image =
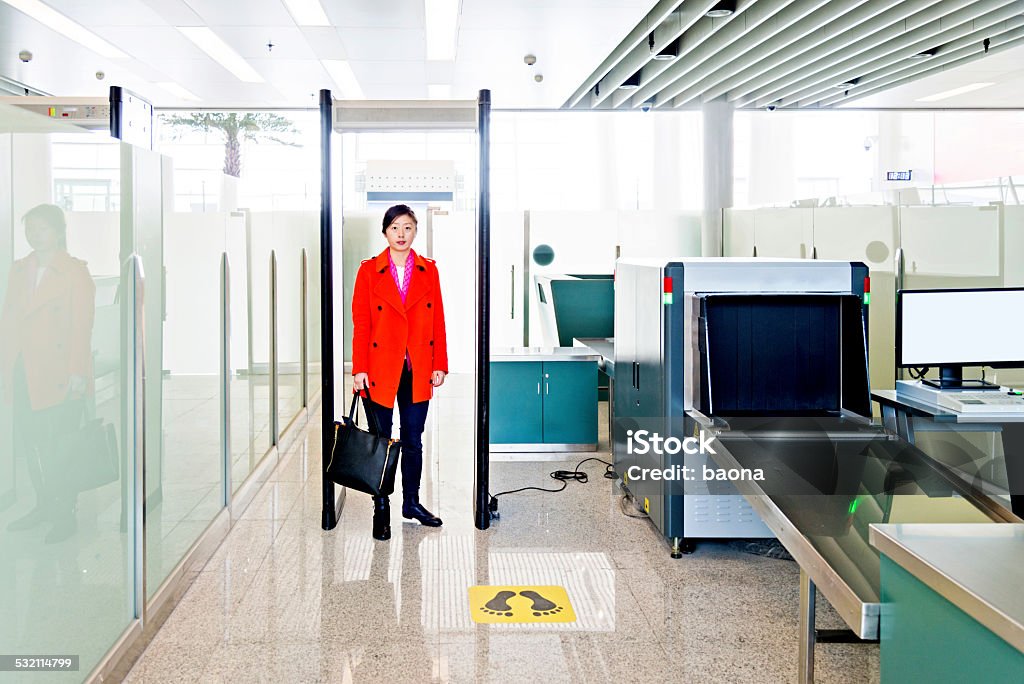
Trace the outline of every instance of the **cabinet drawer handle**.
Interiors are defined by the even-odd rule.
[[[537,384],[537,394],[540,395],[541,393],[541,384],[539,381]]]
[[[546,395],[549,394],[549,383],[545,382],[545,393]]]

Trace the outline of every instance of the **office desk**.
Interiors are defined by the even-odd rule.
[[[984,476],[980,470],[972,475],[984,478],[991,484],[997,485],[1001,488],[1004,483],[998,480],[1005,471],[1005,490],[1010,494],[1010,508],[1016,516],[1024,518],[1024,413],[960,413],[917,399],[900,395],[894,390],[880,390],[872,392],[872,399],[880,405],[884,426],[912,444],[918,444],[919,433],[928,432],[968,433],[991,432],[1000,434],[1003,457],[999,458],[995,453],[990,453],[989,474]],[[942,460],[940,454],[929,454],[938,460]],[[956,464],[945,463],[956,470]]]

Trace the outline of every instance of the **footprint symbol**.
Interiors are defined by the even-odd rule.
[[[515,592],[509,591],[498,591],[496,595],[483,606],[479,609],[488,614],[509,617],[513,616],[512,610],[506,600],[515,596]]]
[[[553,602],[545,598],[535,591],[530,590],[520,592],[520,595],[529,599],[534,603],[531,607],[534,616],[542,616],[553,615],[562,612],[563,607],[559,606]]]

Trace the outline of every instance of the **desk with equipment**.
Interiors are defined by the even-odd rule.
[[[663,261],[619,260],[616,281],[614,460],[625,489],[644,506],[656,528],[673,542],[674,556],[698,539],[776,536],[801,566],[800,680],[813,681],[814,643],[878,640],[880,608],[879,554],[867,541],[871,522],[1002,522],[1013,518],[1007,510],[913,446],[871,423],[867,360],[867,269],[860,263],[811,260],[683,259]],[[680,439],[712,436],[710,453],[687,454],[635,449],[635,438],[643,430]],[[848,624],[850,630],[815,630],[815,590],[820,590]],[[643,480],[638,475],[645,471],[673,471],[689,467],[690,477]],[[735,475],[707,478],[708,471]]]
[[[1018,313],[1024,309],[1024,289],[900,290],[897,303],[896,362],[918,380],[896,382],[896,390],[876,391],[871,396],[881,407],[884,426],[911,443],[934,441],[943,443],[940,448],[921,443],[929,455],[967,476],[990,486],[995,494],[1007,494],[1014,514],[1024,516],[1024,400],[1019,389],[1004,387],[979,379],[964,379],[962,368],[976,366],[1024,368],[1024,319]],[[970,438],[983,433],[998,435],[998,442]],[[939,379],[924,378],[929,368],[939,366]]]

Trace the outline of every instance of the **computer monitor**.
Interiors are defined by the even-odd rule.
[[[1024,288],[995,288],[991,289],[900,290],[897,296],[896,353],[897,366],[906,368],[939,367],[940,373],[939,381],[927,380],[927,384],[944,389],[983,389],[996,387],[978,380],[963,380],[963,366],[1024,367]]]

